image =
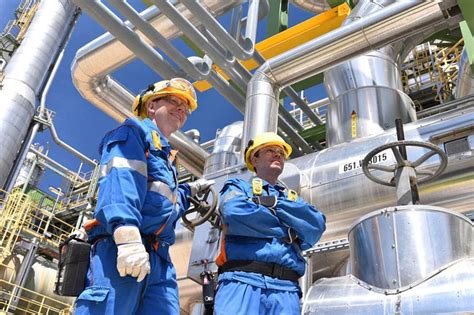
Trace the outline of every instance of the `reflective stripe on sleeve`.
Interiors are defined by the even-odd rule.
[[[153,182],[149,182],[148,185],[148,190],[154,192],[161,194],[169,200],[174,204],[177,202],[177,198],[176,193],[174,193],[166,183],[159,181],[155,181]]]
[[[113,168],[128,168],[135,171],[139,172],[143,176],[147,177],[147,164],[145,161],[137,160],[131,160],[121,157],[113,157],[107,164],[103,165],[101,165],[100,170],[100,177],[106,176],[112,169]]]

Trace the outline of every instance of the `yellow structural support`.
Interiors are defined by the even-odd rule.
[[[350,12],[350,8],[346,2],[332,9],[331,9],[277,34],[261,42],[256,44],[256,50],[266,59],[274,57],[333,30],[339,27]],[[207,81],[198,81],[193,84],[201,93],[212,87]],[[255,60],[251,59],[240,62],[249,70],[254,70],[258,65]],[[213,64],[213,68],[225,78],[229,80],[219,67]]]

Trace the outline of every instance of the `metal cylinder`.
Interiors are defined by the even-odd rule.
[[[473,225],[469,219],[458,214],[439,207],[420,205],[407,205],[387,208],[375,211],[363,217],[352,226],[349,232],[350,256],[353,275],[371,286],[394,292],[406,289],[427,277],[436,273],[458,260],[469,257],[472,253]]]
[[[327,145],[331,146],[358,138],[378,134],[394,126],[394,118],[401,118],[404,123],[416,121],[416,116],[413,104],[409,97],[404,93],[400,75],[400,70],[396,64],[395,59],[399,53],[394,49],[395,45],[389,45],[381,49],[372,51],[360,56],[356,57],[325,72],[325,86],[331,102],[328,108],[327,121]],[[393,4],[394,0],[374,1],[363,0],[359,2],[344,23],[346,25],[357,23],[360,18],[371,14],[386,6]]]
[[[241,147],[241,143],[243,123],[242,121],[237,121],[223,128],[220,132],[214,144],[214,147],[212,153],[206,161],[204,170],[204,174],[211,174],[221,170],[238,164]]]
[[[5,69],[5,77],[3,83],[3,87],[0,91],[0,103],[2,107],[0,114],[0,134],[2,134],[2,150],[0,150],[0,187],[4,185],[22,143],[28,131],[28,127],[34,114],[36,99],[36,94],[41,87],[50,66],[59,48],[59,44],[68,31],[68,25],[73,17],[75,7],[70,0],[40,1],[38,9],[26,33],[25,37],[8,64]]]
[[[467,95],[473,94],[474,90],[474,76],[471,70],[468,54],[466,49],[463,50],[459,64],[459,72],[456,83],[455,98],[461,98]]]

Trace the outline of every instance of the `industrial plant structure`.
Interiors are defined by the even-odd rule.
[[[59,244],[94,212],[100,165],[61,140],[54,126],[54,114],[45,107],[45,98],[79,14],[87,14],[109,31],[78,50],[71,66],[72,81],[82,97],[118,121],[132,116],[133,94],[111,74],[138,58],[164,79],[179,76],[190,79],[198,90],[215,89],[244,115],[244,119],[223,128],[212,142],[198,144],[185,132],[175,132],[169,141],[179,152],[183,182],[199,176],[215,180],[217,191],[229,177],[250,178],[242,156],[244,144],[261,132],[278,132],[294,149],[280,180],[325,214],[328,227],[318,245],[302,253],[307,261],[307,272],[301,281],[303,314],[425,314],[474,313],[474,75],[474,7],[469,0],[416,1],[412,0],[292,0],[292,4],[312,13],[311,18],[288,29],[284,24],[288,10],[288,0],[148,0],[149,7],[141,13],[125,0],[25,0],[20,3],[15,18],[0,36],[0,132],[2,139],[0,157],[0,314],[71,314],[74,299],[53,294]],[[210,213],[204,224],[179,226],[171,255],[177,270],[182,314],[202,314],[201,277],[202,270],[218,271],[214,261],[219,249],[220,231],[217,213]],[[53,159],[43,147],[33,144],[37,132],[47,130],[58,145],[82,160],[78,170],[70,170]],[[64,180],[48,193],[37,187],[45,170],[56,173]],[[329,98],[309,101],[301,96],[300,91],[322,83]],[[197,49],[192,56],[177,49],[171,41],[185,35],[185,42]],[[269,37],[257,42],[257,29],[266,20]],[[296,109],[290,110],[280,99],[290,98]],[[218,17],[230,14],[230,22],[222,26]]]

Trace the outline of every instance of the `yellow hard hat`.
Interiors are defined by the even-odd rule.
[[[163,97],[169,95],[174,95],[186,101],[189,108],[190,112],[194,111],[197,107],[197,97],[193,85],[187,80],[180,78],[172,78],[174,79],[159,81],[149,86],[147,90],[136,96],[135,100],[132,106],[132,111],[134,115],[143,119],[148,116],[144,107],[147,101]]]
[[[250,159],[256,152],[264,147],[271,146],[278,146],[282,147],[285,152],[285,158],[288,159],[292,152],[291,146],[287,143],[279,136],[273,132],[266,132],[258,135],[252,140],[249,141],[247,146],[245,150],[245,160],[247,168],[254,173],[255,170],[253,166],[250,162]]]

